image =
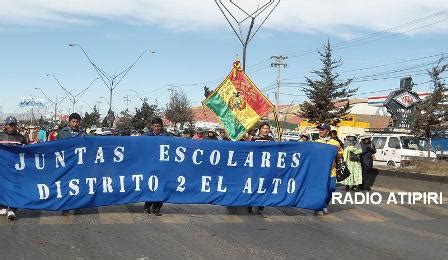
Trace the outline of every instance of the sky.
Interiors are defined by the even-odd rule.
[[[19,99],[32,97],[41,100],[48,106],[47,113],[52,114],[51,103],[42,95],[40,88],[52,101],[67,95],[51,75],[55,75],[63,87],[76,95],[86,88],[98,75],[79,47],[69,47],[69,43],[78,43],[97,66],[110,75],[121,72],[133,63],[144,50],[152,50],[156,53],[145,53],[114,90],[112,104],[114,111],[121,111],[127,107],[132,111],[141,104],[142,97],[164,108],[169,99],[169,88],[185,91],[193,106],[199,106],[203,98],[203,85],[215,89],[229,72],[235,59],[242,58],[242,46],[221,12],[214,0],[70,0],[0,0],[0,106],[4,113],[22,113],[28,110],[19,107]],[[387,95],[391,89],[398,88],[401,77],[413,76],[416,92],[430,91],[429,77],[426,73],[448,49],[448,1],[438,0],[374,0],[317,0],[313,1],[291,0],[274,0],[273,4],[255,19],[255,29],[261,23],[274,5],[280,2],[247,46],[246,73],[273,102],[277,70],[271,67],[271,55],[287,56],[287,68],[281,69],[280,104],[298,103],[306,100],[301,89],[305,76],[313,77],[312,71],[321,67],[317,51],[329,40],[334,49],[334,57],[342,59],[343,65],[337,69],[341,80],[354,78],[351,87],[359,89],[355,97],[363,97]],[[89,112],[97,104],[104,115],[108,107],[109,97],[107,86],[100,80],[96,80],[75,105],[76,112]],[[269,0],[242,1],[232,0],[250,14]],[[222,0],[239,22],[246,16],[228,0]],[[60,113],[70,113],[73,107],[67,97],[59,106]],[[243,34],[247,31],[250,18],[240,23]]]

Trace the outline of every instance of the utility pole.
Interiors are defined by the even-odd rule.
[[[276,67],[277,69],[277,80],[276,78],[277,86],[277,90],[275,95],[276,101],[276,109],[278,112],[279,106],[280,94],[281,74],[281,67],[286,68],[287,68],[287,63],[284,61],[289,57],[285,56],[271,56],[271,59],[274,61],[271,63],[271,67]]]
[[[123,97],[124,101],[126,104],[126,110],[128,110],[129,103],[131,102],[131,98],[130,100],[129,95],[127,95]]]
[[[56,123],[57,119],[57,114],[58,106],[68,95],[62,98],[61,96],[58,100],[58,96],[56,96],[54,100],[50,99],[41,88],[33,88],[36,90],[40,90],[41,92],[48,101],[50,101],[50,103],[54,105],[54,120]]]

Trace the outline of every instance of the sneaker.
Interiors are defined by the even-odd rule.
[[[315,213],[315,215],[323,216],[324,214],[323,210],[316,210]]]
[[[151,212],[150,213],[150,208],[145,207],[144,210],[144,214],[150,214]]]
[[[7,218],[10,220],[14,220],[16,217],[15,213],[13,211],[9,210],[7,213]]]
[[[327,209],[326,207],[322,209],[323,214],[328,214],[328,207]]]
[[[0,210],[0,215],[5,216],[7,215],[8,210],[4,208],[3,208],[1,209]]]
[[[162,216],[162,214],[161,214],[159,209],[155,209],[157,210],[153,210],[153,214],[156,216]]]

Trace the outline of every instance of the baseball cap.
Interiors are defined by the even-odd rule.
[[[5,120],[5,124],[7,125],[11,125],[12,124],[17,125],[17,120],[16,118],[12,116],[8,116]]]
[[[321,130],[325,130],[325,129],[329,131],[331,130],[331,126],[330,125],[326,123],[322,123],[321,125],[317,126],[317,129]]]

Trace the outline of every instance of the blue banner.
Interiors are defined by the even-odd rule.
[[[196,140],[168,137],[143,137],[80,137],[19,147],[9,146],[0,146],[0,204],[23,209],[62,210],[146,201],[163,201],[171,203],[200,204],[212,204],[230,206],[280,206],[319,209],[325,206],[330,195],[331,185],[329,174],[337,149],[327,144],[314,143],[236,142]]]

